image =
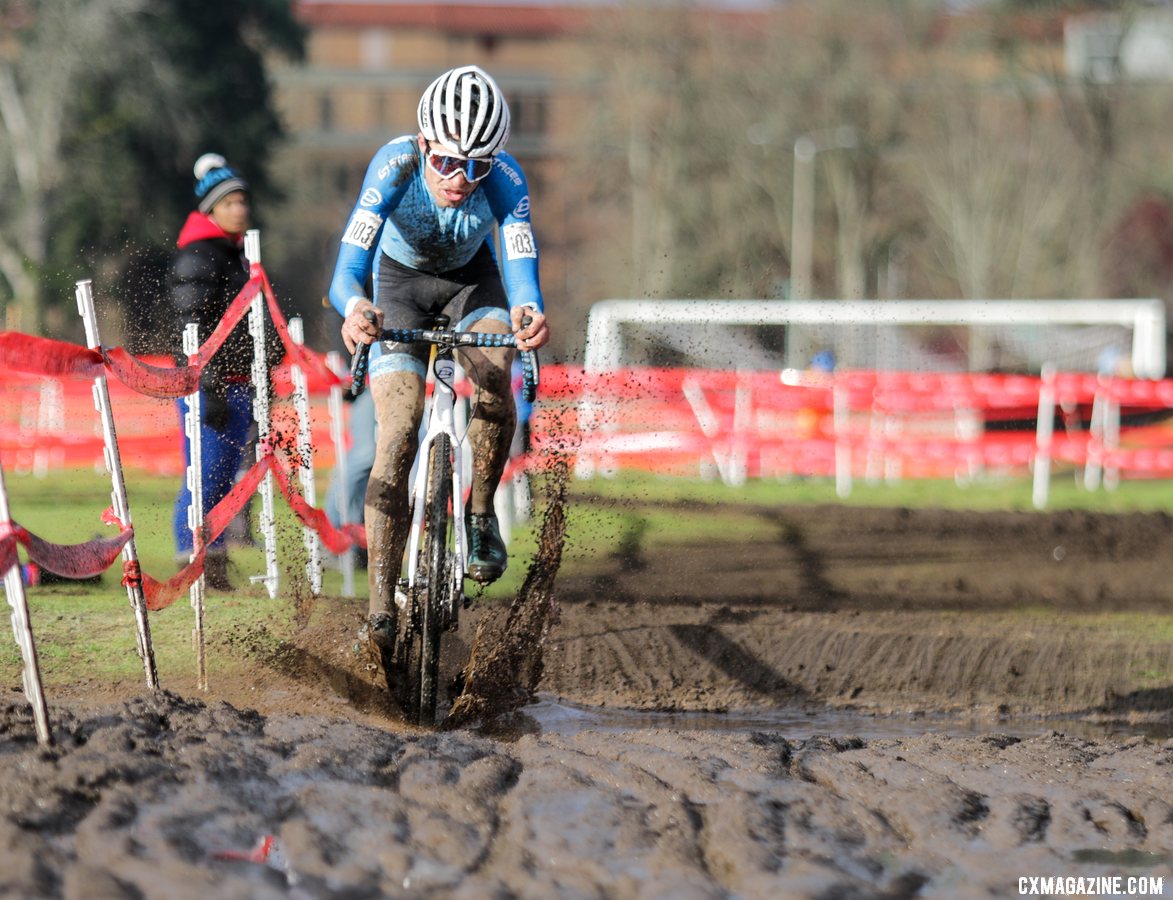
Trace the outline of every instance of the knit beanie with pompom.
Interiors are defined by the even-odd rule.
[[[234,169],[229,166],[222,155],[215,153],[205,153],[195,162],[194,173],[196,179],[195,190],[199,212],[209,214],[218,202],[230,193],[237,191],[248,191],[249,187],[244,178]]]

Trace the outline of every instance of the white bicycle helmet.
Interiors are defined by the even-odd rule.
[[[504,96],[491,76],[474,64],[452,69],[435,79],[423,93],[417,111],[418,125],[426,139],[439,143],[451,152],[471,158],[490,157],[504,146],[509,136],[510,115]]]

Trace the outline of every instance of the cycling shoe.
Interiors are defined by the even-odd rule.
[[[470,545],[468,573],[469,577],[481,584],[487,584],[499,579],[507,568],[508,556],[505,545],[501,537],[497,517],[493,514],[475,514],[469,513],[466,518],[467,531]]]
[[[373,650],[380,653],[394,649],[396,624],[394,617],[386,613],[379,613],[369,617],[360,630],[360,637],[366,640]]]

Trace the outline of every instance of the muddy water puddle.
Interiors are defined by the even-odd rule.
[[[956,737],[995,733],[1025,738],[1055,732],[1087,739],[1124,740],[1138,735],[1159,741],[1173,737],[1173,723],[1103,723],[1062,717],[1008,718],[973,718],[919,713],[878,715],[860,711],[828,708],[776,708],[719,712],[705,711],[660,711],[584,706],[546,694],[538,694],[538,700],[521,710],[544,733],[568,735],[589,731],[625,732],[652,729],[736,732],[772,731],[797,740],[818,736],[852,736],[868,739],[917,737],[928,734]]]

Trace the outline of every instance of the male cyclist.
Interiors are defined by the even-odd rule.
[[[423,93],[417,111],[419,133],[393,139],[374,155],[344,233],[330,289],[331,302],[345,318],[340,332],[349,352],[359,344],[372,344],[368,371],[378,424],[375,460],[365,495],[365,522],[369,554],[369,637],[382,648],[392,641],[390,612],[408,533],[408,477],[418,446],[418,430],[424,407],[428,346],[379,340],[383,330],[429,327],[437,313],[447,314],[456,330],[515,334],[518,348],[535,351],[549,340],[538,276],[538,254],[530,220],[530,199],[522,168],[503,148],[509,136],[509,109],[496,81],[475,65],[445,71]],[[493,510],[493,498],[508,457],[516,416],[511,389],[512,348],[462,350],[460,360],[474,388],[468,439],[474,464],[468,515],[470,577],[484,584],[498,579],[506,568],[507,555]],[[504,285],[492,245],[493,226],[499,227]],[[364,286],[370,277],[374,297],[368,300]]]

